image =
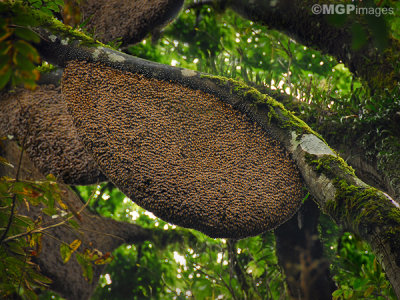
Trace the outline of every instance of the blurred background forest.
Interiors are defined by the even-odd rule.
[[[232,11],[209,2],[201,4],[185,1],[185,6],[176,19],[159,33],[154,33],[132,46],[121,45],[121,39],[114,39],[109,45],[125,52],[148,60],[236,79],[272,95],[323,136],[333,146],[340,150],[345,145],[351,146],[357,139],[357,146],[365,157],[384,165],[390,164],[393,172],[400,163],[399,155],[400,145],[400,86],[389,89],[373,90],[364,82],[353,75],[344,64],[335,58],[300,44],[286,35],[244,19]],[[155,247],[151,241],[131,245],[124,244],[112,253],[114,258],[107,266],[91,299],[289,299],[284,273],[277,258],[274,232],[267,232],[258,236],[241,240],[212,239],[194,230],[183,229],[167,223],[136,205],[110,183],[104,183],[100,185],[74,187],[85,202],[94,194],[89,206],[92,211],[102,216],[125,222],[134,223],[150,229],[156,228],[186,234],[191,231],[190,237],[179,243],[167,244],[163,247]],[[381,267],[367,245],[355,235],[341,230],[326,216],[321,214],[318,223],[318,233],[324,247],[324,257],[315,262],[304,261],[303,269],[313,263],[328,264],[337,289],[333,294],[333,299],[396,299]],[[362,48],[367,41],[367,31],[373,32],[373,43],[384,49],[387,35],[400,39],[400,3],[393,1],[384,1],[380,4],[395,7],[396,14],[382,16],[378,22],[371,22],[364,28],[354,28],[352,44],[353,49]],[[63,8],[64,21],[95,37],[96,33],[86,27],[85,23],[79,23],[79,13],[68,1]],[[349,15],[334,16],[330,21],[340,27]],[[62,299],[54,293],[47,291],[40,295],[39,299]],[[36,1],[28,1],[32,6]],[[43,1],[43,8],[48,1]]]

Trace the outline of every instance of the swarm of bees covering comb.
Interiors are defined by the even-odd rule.
[[[197,229],[212,237],[239,238],[256,235],[279,225],[292,216],[300,205],[303,195],[300,175],[289,156],[279,143],[246,116],[214,96],[202,91],[190,89],[181,85],[110,68],[97,63],[71,62],[65,69],[62,82],[62,91],[77,131],[87,150],[94,158],[105,175],[129,197],[139,205],[152,212],[163,220],[185,227]]]
[[[68,184],[91,184],[106,180],[94,161],[86,152],[77,135],[65,103],[62,98],[60,88],[53,85],[41,85],[34,91],[21,88],[17,88],[13,91],[3,92],[0,96],[0,135],[13,136],[21,145],[37,168],[44,174],[54,174],[58,180]]]
[[[126,44],[136,43],[140,41],[150,32],[158,27],[162,28],[170,21],[176,17],[183,5],[184,0],[132,0],[128,1],[124,0],[87,0],[81,2],[81,9],[83,18],[87,23],[86,29],[95,33],[96,37],[104,42],[109,42],[117,39]]]

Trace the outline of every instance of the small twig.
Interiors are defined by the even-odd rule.
[[[19,292],[17,293],[20,293],[21,285],[22,281],[26,271],[27,263],[28,254],[26,252],[25,254],[23,263],[23,267],[21,276],[19,282],[17,291]]]
[[[47,230],[50,229],[61,226],[65,224],[74,217],[74,214],[73,214],[64,220],[58,223],[50,225],[49,226],[35,229],[33,229],[29,231],[5,238],[2,242],[7,242],[11,240],[25,236],[31,234],[38,233],[42,233]],[[92,195],[93,197],[94,193],[92,193],[87,202],[78,210],[77,214],[79,215],[87,206],[92,198]]]
[[[6,227],[5,230],[2,235],[0,239],[0,245],[4,242],[6,241],[6,237],[8,233],[11,226],[15,209],[16,195],[15,193],[12,198],[12,204],[10,216]]]
[[[119,239],[123,241],[127,241],[125,239],[119,236],[103,232],[95,230],[80,228],[79,229],[79,230],[89,232],[101,234],[103,236],[107,236]]]
[[[2,235],[0,239],[0,245],[4,242],[6,241],[6,237],[10,229],[15,211],[16,199],[16,195],[14,192],[12,199],[12,205],[9,219],[5,230]],[[22,147],[20,155],[17,169],[15,183],[11,186],[14,187],[14,184],[19,181],[19,176],[22,162],[24,150]],[[27,136],[26,134],[22,145],[26,145],[25,144]]]

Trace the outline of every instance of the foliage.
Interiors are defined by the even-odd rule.
[[[40,254],[41,248],[42,230],[44,226],[42,218],[38,218],[34,220],[18,213],[19,207],[24,205],[26,210],[32,206],[36,206],[42,202],[47,204],[49,209],[54,209],[55,200],[53,195],[57,195],[58,191],[57,185],[52,178],[47,181],[33,183],[24,181],[18,181],[8,178],[2,177],[0,181],[0,232],[1,236],[0,241],[0,273],[3,274],[0,284],[0,296],[5,299],[10,298],[15,294],[19,295],[24,299],[36,299],[34,289],[46,287],[52,281],[41,275],[37,266],[32,262],[32,258]]]
[[[338,288],[333,294],[333,299],[396,299],[394,292],[385,276],[384,272],[378,263],[369,246],[352,233],[340,231],[338,227],[332,222],[327,215],[321,215],[319,228],[321,236],[324,242],[324,250],[331,263],[331,269]]]
[[[284,286],[283,277],[276,259],[273,233],[266,233],[260,236],[236,241],[220,239],[211,239],[200,233],[192,231],[196,239],[179,245],[171,244],[164,247],[147,242],[140,244],[122,246],[114,252],[115,260],[108,265],[101,279],[93,299],[141,299],[145,298],[162,299],[183,299],[187,297],[195,299],[242,299],[250,294],[252,299],[284,299],[288,296]],[[338,288],[333,294],[336,299],[396,299],[383,271],[367,244],[359,240],[354,234],[340,232],[338,228],[327,216],[323,215],[320,221],[320,233],[324,242],[325,252],[331,263],[332,271]],[[97,200],[91,204],[99,212],[103,211],[115,219],[132,222],[148,228],[160,228],[182,232],[182,230],[162,221],[134,204],[115,188],[104,189],[97,187],[98,195]],[[90,195],[95,187],[78,187],[82,195]],[[240,282],[240,276],[245,276],[247,286]],[[235,263],[239,264],[242,272],[235,270]]]
[[[60,12],[60,8],[64,6],[64,1],[62,0],[23,0],[24,4],[28,5],[29,7],[33,9],[37,9],[44,13],[48,14],[49,16],[53,16],[55,12],[56,13]]]
[[[0,272],[4,275],[0,284],[0,296],[6,298],[11,297],[15,294],[19,295],[24,299],[36,299],[34,289],[46,287],[52,281],[41,275],[37,266],[31,261],[34,257],[39,255],[42,247],[41,242],[43,235],[50,226],[40,216],[35,219],[31,219],[19,213],[20,211],[33,209],[40,204],[46,205],[42,212],[49,215],[54,215],[59,212],[56,208],[57,203],[61,206],[65,206],[60,197],[60,191],[54,177],[48,175],[47,180],[34,182],[26,181],[4,177],[0,178],[0,232],[1,236],[0,241]],[[2,159],[2,163],[11,166],[6,160]]]
[[[49,175],[44,180],[38,181],[19,180],[17,174],[16,179],[5,177],[0,177],[0,272],[2,276],[0,283],[0,298],[5,299],[13,299],[17,295],[23,299],[37,299],[37,290],[46,289],[52,281],[41,274],[37,265],[33,262],[35,257],[41,255],[42,247],[42,239],[45,234],[47,238],[54,238],[60,242],[60,254],[64,263],[68,262],[75,251],[78,262],[82,267],[83,275],[90,281],[93,275],[93,264],[106,264],[112,260],[110,253],[102,253],[96,249],[85,248],[77,251],[81,244],[81,240],[75,240],[69,244],[52,236],[51,229],[60,226],[67,226],[72,230],[76,230],[79,226],[75,218],[79,218],[80,211],[73,213],[68,206],[62,199],[62,193],[53,175]],[[0,156],[0,162],[8,167],[16,168],[18,175],[20,166],[14,166]],[[40,211],[35,219],[25,216],[24,211]]]
[[[367,245],[351,233],[344,233],[338,241],[337,254],[342,258],[333,267],[335,270],[335,281],[339,283],[339,287],[333,294],[333,299],[396,299],[394,292],[386,278],[381,266],[379,264]]]
[[[270,30],[239,17],[231,11],[220,11],[206,4],[197,8],[184,10],[176,21],[166,28],[161,38],[154,43],[150,37],[128,49],[130,53],[150,60],[241,80],[262,90],[276,90],[278,96],[290,97],[290,109],[316,129],[323,128],[324,124],[343,124],[353,129],[366,128],[377,137],[393,137],[398,129],[391,119],[398,110],[400,87],[390,91],[372,91],[340,62],[331,57],[300,44],[282,33]],[[182,299],[186,298],[209,299],[284,299],[288,297],[284,284],[284,277],[277,263],[273,233],[268,233],[239,241],[209,238],[195,231],[190,231],[196,239],[186,239],[182,244],[158,245],[149,242],[122,246],[114,252],[114,259],[107,268],[92,299]],[[16,207],[46,204],[44,212],[51,216],[59,215],[62,204],[58,202],[56,185],[51,177],[46,181],[34,183],[3,178],[0,182],[0,233],[5,232],[8,222],[13,221],[0,246],[0,271],[11,270],[0,286],[0,295],[5,296],[15,293],[27,298],[35,298],[32,288],[44,286],[50,282],[38,273],[31,261],[32,257],[40,253],[40,240],[45,226],[41,220],[30,220],[19,215],[17,209],[11,219],[13,203],[17,203]],[[391,299],[395,298],[383,271],[368,247],[352,234],[340,232],[332,222],[322,216],[319,229],[325,246],[325,252],[331,261],[331,269],[338,288],[333,295],[335,299]],[[40,60],[34,46],[39,38],[27,27],[36,25],[30,20],[5,10],[0,1],[0,90],[8,83],[12,85],[23,83],[28,87],[34,87],[39,74],[35,69]],[[127,222],[133,222],[144,227],[178,232],[184,235],[188,231],[164,222],[134,204],[109,183],[98,186],[76,188],[92,210],[104,216]],[[108,253],[102,254],[93,249],[81,249],[80,240],[69,243],[60,242],[60,254],[66,263],[76,251],[78,260],[87,279],[91,280],[92,264],[110,261]],[[372,30],[378,44],[383,45],[386,40],[380,40],[379,24],[366,21],[368,27],[354,28],[354,47],[360,47],[366,40],[366,31]],[[19,4],[50,14],[58,11],[63,1],[27,0]],[[388,16],[385,21],[393,36],[400,38],[400,18]],[[76,226],[67,208],[66,214],[58,220],[68,220],[72,227]],[[394,6],[399,10],[400,4],[384,0],[382,5]],[[121,46],[117,40],[109,44],[115,47]],[[57,297],[49,293],[40,299]]]
[[[39,42],[40,38],[31,28],[37,25],[35,21],[23,14],[23,11],[28,8],[41,11],[41,12],[51,16],[55,13],[60,11],[60,7],[63,6],[63,0],[25,0],[23,1],[15,1],[13,10],[9,10],[9,7],[4,3],[0,3],[0,91],[8,84],[12,86],[23,84],[26,88],[36,88],[36,82],[39,78],[39,71],[35,68],[40,62],[40,58],[34,44]]]
[[[271,232],[259,236],[238,241],[219,239],[212,239],[194,230],[190,230],[195,239],[189,239],[180,244],[159,245],[148,242],[141,244],[122,246],[114,252],[115,259],[106,268],[93,299],[141,299],[145,298],[164,299],[183,299],[187,297],[197,299],[242,299],[246,296],[250,299],[277,299],[280,295],[284,298],[286,294],[282,275],[275,256],[274,237]],[[97,198],[91,205],[92,209],[116,219],[135,223],[144,227],[155,229],[161,228],[167,231],[176,231],[184,235],[187,230],[178,228],[157,218],[152,214],[134,204],[115,188],[105,185],[96,187],[79,187],[80,194],[84,197],[96,190]]]

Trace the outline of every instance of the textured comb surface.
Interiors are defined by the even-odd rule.
[[[0,134],[12,135],[17,139],[36,166],[44,174],[54,174],[58,180],[68,184],[77,184],[81,185],[98,183],[106,180],[91,156],[87,154],[76,133],[71,117],[68,113],[66,105],[62,98],[60,88],[52,85],[41,85],[34,91],[21,88],[0,94]]]
[[[239,238],[255,235],[275,227],[293,215],[301,203],[302,195],[302,186],[299,173],[291,160],[280,144],[242,114],[212,95],[175,84],[109,68],[99,64],[72,62],[65,68],[63,80],[63,93],[78,133],[87,149],[93,156],[104,173],[131,199],[164,220],[181,226],[197,229],[212,237],[226,237]]]

